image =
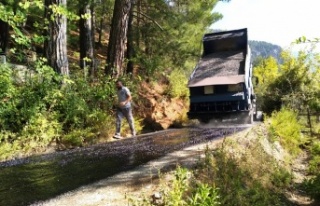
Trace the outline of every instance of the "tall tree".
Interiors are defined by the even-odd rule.
[[[143,72],[148,75],[152,75],[155,70],[159,71],[159,68],[166,68],[170,67],[174,68],[183,67],[186,62],[191,61],[196,61],[201,54],[201,38],[211,24],[223,17],[219,14],[212,11],[218,0],[212,0],[194,1],[190,0],[178,1],[170,1],[148,0],[149,1],[136,0],[130,21],[129,28],[130,38],[128,35],[128,71],[132,71],[132,65],[130,60],[134,60],[140,68],[139,72]]]
[[[93,77],[95,71],[94,46],[94,23],[93,5],[91,1],[89,0],[81,0],[80,3],[79,9],[80,19],[80,26],[79,24],[80,32],[80,66],[84,69],[85,67],[89,68],[89,74]]]
[[[115,0],[111,29],[109,38],[107,55],[107,59],[106,74],[111,75],[116,78],[123,74],[124,71],[123,66],[125,56],[127,36],[129,16],[132,4],[132,0]]]
[[[129,15],[128,27],[127,40],[127,50],[126,57],[128,60],[126,72],[129,73],[133,73],[133,67],[134,67],[133,63],[134,53],[135,55],[134,48],[134,34],[133,25],[133,21],[134,15],[133,17],[135,4],[134,0],[133,0]]]
[[[48,61],[48,64],[58,73],[64,75],[69,75],[69,66],[67,54],[67,20],[66,13],[67,13],[66,9],[67,1],[65,0],[45,0],[45,17],[48,22],[47,37],[44,46],[45,51],[45,55]]]

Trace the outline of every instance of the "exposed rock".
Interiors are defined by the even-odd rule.
[[[137,108],[139,114],[144,118],[146,123],[154,130],[160,130],[168,128],[174,124],[185,115],[185,110],[186,112],[188,106],[185,100],[177,98],[171,98],[165,93],[167,85],[158,82],[151,85],[146,83],[142,83],[139,92],[139,100]]]
[[[163,203],[162,196],[160,192],[156,192],[151,196],[152,200],[152,204],[155,205],[163,205]]]

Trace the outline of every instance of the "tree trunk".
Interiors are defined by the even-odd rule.
[[[100,18],[99,24],[99,28],[97,29],[99,29],[98,38],[98,46],[101,47],[102,45],[102,39],[103,29],[104,19],[105,15],[102,15]],[[102,7],[102,12],[105,13],[106,11],[106,7],[104,3]]]
[[[44,44],[45,51],[45,55],[48,61],[48,64],[58,73],[64,75],[69,75],[69,67],[67,53],[67,19],[65,15],[61,14],[53,13],[52,6],[61,6],[66,7],[66,0],[45,0],[45,17],[49,23],[47,31],[47,39]]]
[[[313,137],[313,131],[311,117],[310,110],[308,106],[307,111],[307,115],[308,123],[310,130],[310,136]]]
[[[133,26],[133,13],[134,5],[134,0],[132,0],[132,4],[129,15],[128,29],[127,42],[127,56],[128,62],[126,71],[129,75],[129,73],[133,74],[133,68],[134,66],[133,59],[135,55],[134,47],[134,43],[133,39],[134,35]]]
[[[0,32],[1,30],[0,35],[0,54],[6,55],[4,54],[6,54],[7,46],[9,38],[9,27],[8,23],[1,20],[0,21]]]
[[[111,75],[116,78],[123,74],[123,66],[124,58],[126,47],[127,35],[129,15],[131,7],[131,0],[115,0],[111,29],[110,33],[107,57],[107,65],[105,71],[107,75]]]
[[[80,3],[80,16],[85,16],[85,18],[81,18],[80,21],[80,27],[79,25],[80,31],[80,66],[82,69],[89,68],[88,73],[90,74],[91,78],[94,74],[95,69],[94,68],[95,63],[94,56],[94,47],[93,16],[92,5],[86,0],[85,0]],[[89,14],[90,18],[87,18]]]

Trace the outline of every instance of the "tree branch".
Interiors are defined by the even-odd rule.
[[[139,14],[150,20],[154,23],[163,31],[164,30],[159,23],[150,17],[143,13],[142,12],[134,11],[134,12]]]

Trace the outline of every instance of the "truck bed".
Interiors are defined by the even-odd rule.
[[[204,81],[206,79],[212,79],[212,77],[219,78],[217,77],[231,76],[235,77],[240,75],[244,75],[245,71],[245,51],[225,51],[223,52],[219,52],[210,54],[205,56],[201,58],[189,80],[189,87],[191,87],[200,81]],[[214,84],[214,82],[211,83]]]

